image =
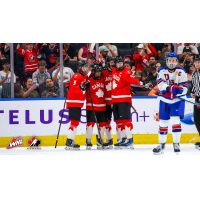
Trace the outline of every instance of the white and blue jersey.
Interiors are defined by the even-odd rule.
[[[157,79],[157,84],[159,88],[160,91],[164,91],[163,92],[159,94],[158,98],[162,101],[166,103],[172,104],[177,102],[181,101],[181,100],[177,98],[171,99],[170,97],[170,93],[165,91],[168,86],[178,85],[183,87],[183,91],[182,94],[180,94],[176,95],[182,98],[186,98],[186,95],[188,87],[188,81],[186,72],[183,68],[179,67],[175,68],[177,69],[173,71],[175,72],[169,72],[167,67],[164,67],[158,70]]]

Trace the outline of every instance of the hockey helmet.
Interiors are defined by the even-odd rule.
[[[86,66],[88,67],[88,63],[84,60],[82,60],[78,62],[77,65],[77,72],[80,73],[84,74],[88,73],[89,69],[87,70],[83,70],[83,67]]]
[[[178,62],[178,57],[176,53],[172,52],[168,53],[168,54],[166,58],[166,64],[167,66],[170,70],[174,70],[177,66]],[[176,60],[176,62],[170,63],[168,63],[169,58],[175,58]]]
[[[124,67],[124,61],[122,57],[121,56],[117,56],[115,60],[116,66],[116,70],[122,70]],[[122,62],[123,64],[123,66],[117,68],[117,63],[119,63]]]
[[[92,71],[94,74],[93,78],[95,79],[99,79],[97,80],[101,79],[101,76],[97,76],[96,78],[95,73],[96,72],[102,72],[103,70],[102,63],[98,63],[96,62],[94,63],[93,63],[92,67]]]

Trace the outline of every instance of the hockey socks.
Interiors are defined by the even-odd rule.
[[[181,130],[180,117],[178,116],[172,116],[171,119],[172,128],[173,142],[175,143],[179,143],[180,141],[181,134]]]
[[[88,122],[86,126],[86,138],[91,140],[92,135],[93,131],[93,129],[95,122]]]
[[[161,144],[166,143],[168,131],[168,120],[160,120],[159,125],[159,143]]]
[[[111,126],[110,122],[111,124],[111,120],[109,120],[106,124],[106,137],[107,141],[112,139],[113,138],[112,135],[111,130],[112,130]]]
[[[77,128],[79,124],[79,121],[77,120],[71,120],[70,125],[68,131],[68,138],[72,140],[74,140],[77,132]]]
[[[173,141],[175,143],[179,143],[180,142],[181,132],[181,124],[176,124],[178,125],[172,125],[172,129]]]

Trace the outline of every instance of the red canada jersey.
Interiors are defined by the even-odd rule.
[[[81,90],[79,86],[84,82],[86,81],[86,75],[83,75],[79,73],[77,73],[73,75],[71,80],[70,82],[68,94],[67,101],[66,101],[67,103],[66,108],[73,107],[83,107],[85,99],[86,94],[85,94],[86,92]]]
[[[95,111],[105,111],[106,109],[105,92],[105,82],[103,77],[102,76],[100,80],[94,79],[91,77],[90,79],[89,77],[90,83],[90,87],[89,89],[90,93],[94,108]],[[89,95],[88,90],[86,92],[86,110],[92,110],[92,106]]]
[[[121,70],[116,70],[115,66],[112,71],[112,91],[112,102],[115,103],[124,102],[128,102],[132,103],[131,94],[131,85],[129,84],[133,84],[140,85],[140,81],[133,76],[130,70],[125,67]]]
[[[20,55],[24,58],[25,66],[25,72],[34,71],[36,71],[38,68],[38,60],[37,56],[38,48],[38,43],[36,43],[36,44],[31,51],[19,48],[17,50]]]
[[[104,70],[102,74],[105,82],[105,95],[106,105],[112,105],[111,90],[112,76],[112,72],[107,71],[109,70]]]

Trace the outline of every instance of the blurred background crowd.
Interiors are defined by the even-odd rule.
[[[96,59],[105,64],[106,57],[111,57],[122,56],[124,61],[125,66],[131,69],[134,76],[145,84],[151,83],[155,88],[157,84],[156,82],[157,72],[159,68],[166,66],[166,57],[169,52],[176,52],[178,56],[178,66],[185,69],[187,73],[189,84],[187,95],[190,95],[192,85],[191,84],[191,74],[195,68],[193,62],[194,56],[199,54],[200,50],[200,43],[134,43],[99,43],[98,53],[95,46],[91,48],[92,43],[63,43],[60,48],[60,44],[56,43],[14,43],[13,46],[14,75],[13,73],[14,87],[14,98],[50,98],[66,96],[67,90],[65,86],[66,82],[70,82],[71,78],[77,71],[77,62],[81,60],[87,60],[89,67]],[[11,86],[10,59],[11,55],[9,43],[0,43],[0,98],[11,98]],[[134,88],[136,96],[157,96],[155,92],[140,88]],[[60,68],[60,61],[63,60],[62,67],[63,65],[62,74]],[[62,60],[59,56],[62,55]]]

